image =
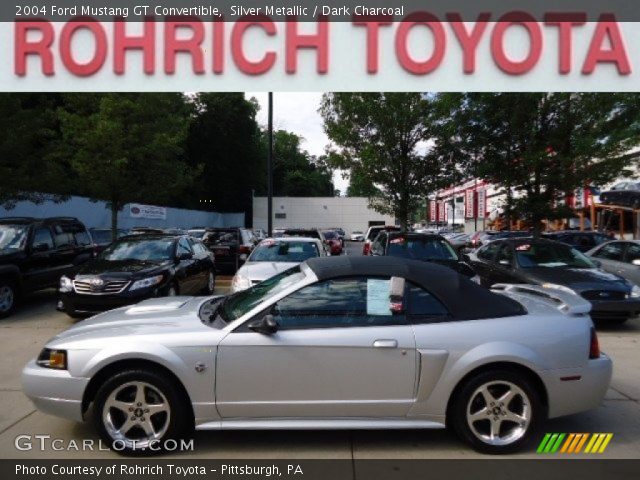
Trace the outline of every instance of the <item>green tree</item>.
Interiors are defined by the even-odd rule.
[[[193,166],[203,165],[202,174],[197,178],[193,187],[178,199],[184,207],[226,212],[251,211],[252,191],[266,190],[266,157],[263,151],[261,134],[256,118],[258,107],[257,102],[246,100],[243,93],[198,93],[192,100],[194,107],[194,118],[190,126],[187,142],[187,160]]]
[[[274,194],[280,196],[308,196],[312,197],[321,196],[333,196],[334,192],[332,180],[332,173],[327,164],[326,157],[314,157],[301,147],[302,138],[294,133],[283,130],[276,130],[274,134]],[[266,150],[266,131],[264,138]]]
[[[435,161],[424,153],[430,133],[429,127],[432,110],[430,98],[418,93],[331,93],[323,95],[320,111],[324,119],[325,131],[338,148],[337,154],[329,156],[332,166],[349,171],[368,188],[374,186],[378,192],[372,192],[369,200],[372,207],[382,213],[394,214],[403,228],[407,228],[411,213],[421,205],[428,194],[448,182],[454,172],[446,161]]]
[[[25,200],[40,203],[46,200],[61,201],[70,188],[71,175],[68,163],[62,158],[57,158],[61,135],[56,110],[61,105],[61,95],[40,93],[2,93],[0,99],[0,204],[11,209],[17,201]]]
[[[436,159],[455,158],[468,177],[476,176],[507,187],[507,216],[515,214],[532,222],[535,236],[540,234],[542,219],[563,218],[572,214],[562,201],[566,195],[585,185],[606,183],[621,175],[629,174],[629,161],[624,154],[640,142],[640,97],[634,94],[566,93],[463,93],[439,95],[436,101],[436,115],[433,122],[435,146],[431,153]]]
[[[117,214],[128,202],[160,203],[170,199],[173,193],[182,190],[192,182],[197,169],[187,167],[183,157],[183,147],[189,123],[189,109],[182,94],[169,93],[111,94],[70,94],[65,96],[64,106],[59,109],[63,138],[67,147],[71,166],[84,190],[93,200],[106,200],[111,211],[113,233],[117,230]]]

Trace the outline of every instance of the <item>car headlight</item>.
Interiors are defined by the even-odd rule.
[[[140,289],[147,288],[160,284],[163,280],[164,276],[162,274],[157,276],[151,277],[139,280],[134,282],[130,289],[131,290],[136,290]]]
[[[242,275],[237,274],[233,277],[231,288],[233,293],[251,288],[252,284],[250,279]]]
[[[47,368],[58,369],[63,370],[67,369],[67,352],[64,350],[60,350],[44,348],[41,352],[36,361],[37,365]]]
[[[568,287],[562,285],[550,283],[545,283],[541,285],[543,288],[554,289],[569,293],[576,295],[578,295],[576,291]]]
[[[640,286],[636,285],[633,285],[633,286],[630,293],[630,297],[633,298],[640,298]]]
[[[62,293],[68,293],[72,291],[73,289],[73,283],[71,279],[66,276],[62,276],[60,279],[59,284],[59,291]]]

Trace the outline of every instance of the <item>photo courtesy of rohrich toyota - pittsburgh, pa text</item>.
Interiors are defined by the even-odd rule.
[[[142,480],[146,479],[281,480],[633,480],[640,476],[640,11],[629,0],[397,0],[17,0],[0,4],[0,479]]]

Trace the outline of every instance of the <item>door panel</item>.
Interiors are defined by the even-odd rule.
[[[396,326],[288,330],[278,332],[270,336],[252,332],[233,332],[222,341],[218,349],[216,392],[218,410],[222,417],[336,417],[347,416],[380,417],[405,415],[413,403],[416,381],[416,357],[414,335],[410,325]],[[390,346],[393,341],[397,342],[397,347]],[[380,347],[373,346],[377,341]]]
[[[404,416],[414,401],[416,380],[416,355],[413,331],[404,314],[393,313],[391,299],[391,281],[387,278],[351,277],[322,281],[302,288],[277,302],[256,319],[269,312],[280,329],[273,335],[264,335],[243,327],[227,336],[219,345],[217,367],[217,405],[222,417],[281,417]]]

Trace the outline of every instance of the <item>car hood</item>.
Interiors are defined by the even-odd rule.
[[[137,261],[131,260],[115,261],[111,261],[98,258],[85,263],[78,272],[78,276],[99,276],[125,278],[140,277],[146,277],[171,267],[172,261]]]
[[[135,337],[153,338],[160,342],[159,336],[171,339],[176,339],[178,335],[190,335],[194,333],[211,332],[216,330],[202,323],[198,315],[200,307],[205,299],[201,297],[170,297],[149,299],[132,306],[112,310],[92,317],[80,322],[55,336],[47,343],[47,347],[66,348],[71,344],[77,348],[87,348],[100,347],[118,340],[123,336],[122,341],[135,341]]]
[[[253,281],[262,281],[299,264],[296,262],[246,262],[240,269],[237,274],[248,278]]]
[[[529,281],[536,283],[553,283],[566,286],[578,292],[593,290],[607,290],[628,292],[632,286],[623,278],[599,269],[559,268],[552,268],[540,267],[522,270]]]

